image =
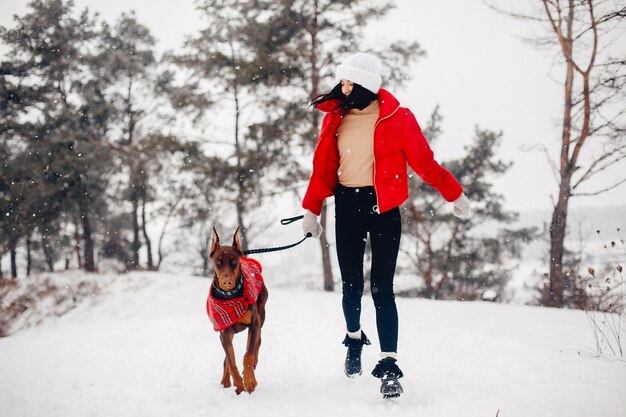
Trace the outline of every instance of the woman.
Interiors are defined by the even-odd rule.
[[[398,316],[393,291],[393,281],[401,234],[401,219],[399,206],[408,199],[407,163],[426,182],[439,191],[446,200],[454,203],[453,213],[459,217],[468,217],[470,211],[469,202],[457,180],[433,159],[433,154],[413,114],[407,109],[400,106],[398,100],[388,91],[381,89],[381,64],[375,56],[364,53],[357,53],[348,57],[336,70],[336,85],[330,93],[318,97],[311,103],[320,110],[326,112],[313,158],[312,174],[302,205],[306,210],[303,223],[303,231],[319,238],[322,229],[317,217],[321,212],[323,201],[334,193],[336,246],[342,281],[342,304],[347,330],[343,343],[348,348],[344,371],[349,378],[361,374],[361,347],[371,344],[360,325],[361,298],[363,293],[363,259],[366,237],[369,232],[372,254],[371,277],[371,291],[375,306],[377,328],[381,351],[380,360],[371,373],[382,380],[381,391],[385,398],[400,396],[402,388],[398,380],[403,375],[397,363]]]

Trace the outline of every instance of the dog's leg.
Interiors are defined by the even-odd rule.
[[[256,344],[253,345],[253,369],[257,370],[256,369],[258,363],[259,347],[260,349],[261,339],[261,329],[259,329],[258,334],[258,336],[256,340]],[[248,344],[249,346],[252,342],[253,343],[251,338],[252,334],[249,330],[248,335]]]
[[[236,388],[236,393],[239,394],[244,390],[244,386],[243,381],[240,375],[236,364],[234,350],[232,343],[234,332],[230,331],[231,327],[219,333],[220,335],[220,339],[226,355],[225,361],[227,365],[234,384]]]
[[[244,355],[244,360],[243,381],[246,391],[250,393],[254,391],[257,385],[254,371],[255,367],[256,352],[256,348],[260,334],[260,318],[257,309],[257,305],[251,306],[252,314],[252,320],[248,332],[248,340],[246,352]]]
[[[224,362],[223,376],[221,382],[222,385],[226,388],[230,387],[231,385],[230,374],[227,359],[225,359]]]
[[[261,343],[261,333],[259,329],[259,334],[257,339],[256,348],[255,346],[254,364],[254,368],[256,371],[256,369],[258,362],[259,351]]]
[[[256,369],[258,363],[258,359],[261,342],[261,331],[265,321],[265,305],[268,298],[268,293],[267,289],[264,285],[261,291],[257,300],[257,310],[259,314],[259,318],[260,322],[259,327],[257,342],[255,346],[254,365],[254,369]]]

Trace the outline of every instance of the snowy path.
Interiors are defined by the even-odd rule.
[[[1,417],[176,416],[366,416],[497,416],[513,416],[622,417],[626,415],[626,363],[588,357],[593,341],[583,312],[481,303],[436,302],[426,300],[398,299],[400,318],[399,363],[404,372],[405,395],[396,401],[383,401],[378,393],[378,381],[368,374],[377,360],[378,349],[371,298],[364,299],[363,327],[374,344],[364,349],[364,376],[351,381],[342,374],[344,348],[340,343],[344,334],[339,295],[272,287],[272,277],[265,271],[270,293],[257,376],[259,383],[256,393],[239,395],[219,385],[223,356],[221,345],[205,314],[204,307],[208,280],[161,274],[138,273],[122,276],[92,305],[85,304],[65,316],[0,340],[0,413]],[[237,360],[241,363],[245,336],[236,338]]]

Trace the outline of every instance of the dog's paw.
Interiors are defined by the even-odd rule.
[[[226,380],[222,380],[221,383],[222,384],[224,388],[228,388],[232,386],[230,379],[230,378]]]
[[[253,372],[249,372],[251,373],[244,373],[243,379],[244,383],[244,387],[246,391],[250,393],[254,392],[255,389],[257,385],[257,382],[255,376]]]
[[[254,380],[249,383],[244,385],[245,389],[246,392],[250,393],[254,392],[257,385],[257,384],[256,380]]]

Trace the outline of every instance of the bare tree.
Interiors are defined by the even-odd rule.
[[[534,12],[526,13],[507,11],[488,3],[492,9],[515,18],[542,24],[548,31],[546,36],[531,40],[539,47],[556,46],[565,69],[564,78],[564,101],[560,142],[560,158],[551,166],[557,177],[558,191],[550,226],[550,264],[549,281],[543,294],[543,303],[548,306],[561,307],[568,302],[563,297],[566,282],[563,271],[564,244],[567,226],[568,205],[573,196],[596,196],[611,190],[626,182],[626,178],[616,178],[611,184],[592,191],[581,191],[582,186],[601,173],[605,173],[626,158],[626,141],[624,135],[626,130],[624,100],[626,73],[626,60],[622,51],[614,51],[624,35],[623,21],[626,16],[626,8],[623,1],[584,0],[540,0]],[[583,147],[589,150],[583,154]]]

